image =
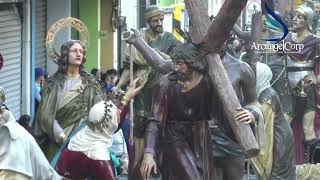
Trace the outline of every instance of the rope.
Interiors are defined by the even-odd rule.
[[[283,67],[282,71],[280,73],[277,77],[271,84],[272,87],[276,81],[277,82],[282,74],[285,70],[285,67]]]

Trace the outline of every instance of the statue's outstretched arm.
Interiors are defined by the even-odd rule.
[[[236,23],[233,28],[233,30],[237,36],[241,39],[246,40],[244,41],[249,41],[250,39],[251,32],[249,31],[242,31],[238,25]]]
[[[129,38],[125,41],[129,44],[135,45],[133,46],[142,54],[145,59],[151,66],[153,68],[157,71],[161,73],[166,74],[173,70],[173,63],[171,60],[167,60],[162,57],[156,50],[152,48],[146,43],[137,30],[133,29],[131,30],[135,33],[133,34],[131,34]]]

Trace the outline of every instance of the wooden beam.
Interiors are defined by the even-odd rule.
[[[222,7],[212,23],[208,17],[206,8],[201,0],[185,0],[186,6],[190,20],[190,34],[194,42],[199,43],[203,43],[203,53],[208,54],[209,74],[213,85],[216,89],[222,105],[224,113],[243,152],[248,157],[252,157],[257,155],[260,149],[252,131],[250,125],[246,125],[235,120],[234,116],[237,114],[236,108],[241,107],[240,103],[238,99],[220,58],[218,54],[212,52],[212,50],[221,49],[237,19],[240,15],[242,10],[246,4],[247,0],[225,0],[225,1]]]

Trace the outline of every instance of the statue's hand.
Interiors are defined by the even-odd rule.
[[[127,31],[123,32],[121,38],[129,44],[135,44],[138,38],[141,38],[139,31],[135,29],[131,29],[131,31]]]
[[[255,123],[255,118],[251,112],[246,109],[245,109],[241,107],[236,109],[238,112],[235,116],[235,119],[240,122],[244,122],[244,124],[251,124]]]
[[[149,180],[150,176],[150,175],[153,169],[153,171],[156,175],[157,173],[157,166],[155,161],[153,155],[149,153],[145,153],[143,159],[142,164],[140,170],[140,172],[144,180]]]
[[[143,85],[139,85],[139,88],[138,86],[138,82],[140,78],[136,78],[133,82],[127,89],[127,91],[124,97],[129,100],[133,99],[135,96],[136,95],[140,92],[143,87]]]
[[[304,77],[303,81],[304,81],[306,86],[309,86],[313,84],[317,84],[317,78],[313,75],[309,75],[305,77]]]
[[[67,138],[67,137],[63,131],[57,138],[57,142],[60,144],[63,144]]]

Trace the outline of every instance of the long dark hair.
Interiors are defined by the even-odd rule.
[[[80,44],[82,47],[84,51],[83,54],[83,58],[82,63],[80,66],[79,71],[80,75],[82,75],[86,72],[83,65],[86,61],[85,55],[86,53],[85,47],[83,43],[81,41],[77,40],[70,40],[66,42],[61,46],[60,55],[60,56],[57,61],[58,69],[58,73],[66,74],[68,66],[69,66],[69,56],[70,48],[76,43]]]
[[[171,54],[171,58],[173,62],[180,59],[184,61],[192,70],[197,71],[201,73],[207,73],[207,68],[206,57],[201,54],[203,53],[200,53],[200,48],[195,45],[191,43],[180,43],[174,47]]]

